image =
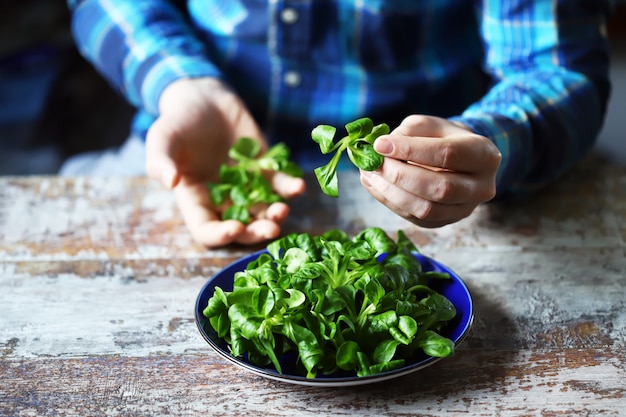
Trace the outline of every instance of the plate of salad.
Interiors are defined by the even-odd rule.
[[[395,240],[380,228],[371,227],[350,238],[343,230],[332,229],[320,235],[292,233],[272,242],[264,249],[250,254],[230,264],[205,283],[196,299],[195,316],[198,329],[209,346],[225,359],[253,374],[289,383],[312,386],[351,386],[383,381],[412,373],[452,356],[471,328],[473,317],[473,301],[464,281],[448,267],[421,253],[400,229]]]

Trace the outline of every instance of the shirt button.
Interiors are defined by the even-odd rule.
[[[287,86],[292,87],[298,87],[301,83],[301,77],[299,73],[295,71],[289,71],[284,74],[284,81]]]
[[[281,11],[280,18],[283,23],[288,24],[292,24],[296,23],[299,17],[297,10],[292,8],[286,8]]]

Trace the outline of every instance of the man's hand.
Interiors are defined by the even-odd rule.
[[[228,150],[241,137],[248,137],[259,140],[264,150],[267,146],[259,128],[241,100],[218,80],[209,78],[180,79],[168,86],[161,96],[159,104],[160,115],[148,131],[146,142],[146,169],[149,176],[159,181],[168,188],[174,188],[177,203],[186,225],[195,241],[208,247],[217,247],[232,243],[253,244],[277,237],[280,232],[280,226],[289,213],[289,207],[284,203],[275,203],[260,211],[256,219],[247,225],[234,220],[222,221],[220,209],[211,205],[207,181],[218,181],[220,165],[228,161]],[[303,180],[278,173],[269,178],[277,193],[288,199],[303,193],[305,185]]]
[[[444,119],[430,116],[413,115],[408,117],[390,134],[378,138],[374,144],[375,150],[386,157],[380,170],[372,172],[361,171],[361,182],[374,197],[400,216],[422,227],[433,228],[456,222],[470,215],[478,205],[495,197],[496,175],[501,159],[501,153],[490,140],[474,133],[464,126]]]

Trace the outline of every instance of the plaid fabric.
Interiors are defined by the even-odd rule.
[[[609,92],[608,70],[609,54],[604,25],[610,9],[609,1],[595,0],[428,0],[189,0],[186,5],[162,0],[68,0],[73,19],[73,32],[80,51],[139,111],[134,123],[135,132],[142,136],[158,114],[157,103],[163,88],[180,77],[214,76],[225,80],[240,94],[272,141],[286,141],[295,152],[316,149],[309,132],[318,123],[340,126],[363,115],[395,127],[408,113],[430,114],[462,121],[497,144],[504,156],[498,179],[498,193],[523,193],[547,183],[578,162],[593,145],[602,123]]]

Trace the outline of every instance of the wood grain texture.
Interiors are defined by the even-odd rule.
[[[361,188],[356,173],[340,173],[340,199],[326,198],[310,176],[306,195],[294,201],[285,232],[321,233],[335,226],[354,234],[365,227],[378,226],[392,233],[401,228],[424,252],[455,270],[466,281],[476,305],[473,328],[454,356],[410,376],[381,384],[337,389],[291,386],[244,373],[213,353],[197,331],[193,316],[196,297],[207,279],[234,260],[262,247],[228,247],[209,251],[192,242],[180,218],[171,194],[147,179],[66,179],[54,177],[0,177],[0,416],[58,416],[151,415],[280,416],[307,415],[412,416],[470,415],[475,416],[626,416],[626,168],[610,165],[592,157],[552,186],[524,202],[482,205],[469,219],[438,229],[419,229],[389,212]]]
[[[239,371],[212,355],[163,355],[143,357],[102,356],[85,358],[18,360],[3,361],[0,365],[0,381],[5,388],[0,404],[0,411],[10,415],[65,415],[100,416],[106,413],[130,416],[164,415],[255,416],[426,416],[459,415],[536,416],[623,415],[624,381],[626,371],[611,349],[519,350],[488,350],[459,350],[454,358],[440,362],[416,374],[400,378],[392,383],[376,384],[352,388],[319,388],[296,386],[268,380]]]

